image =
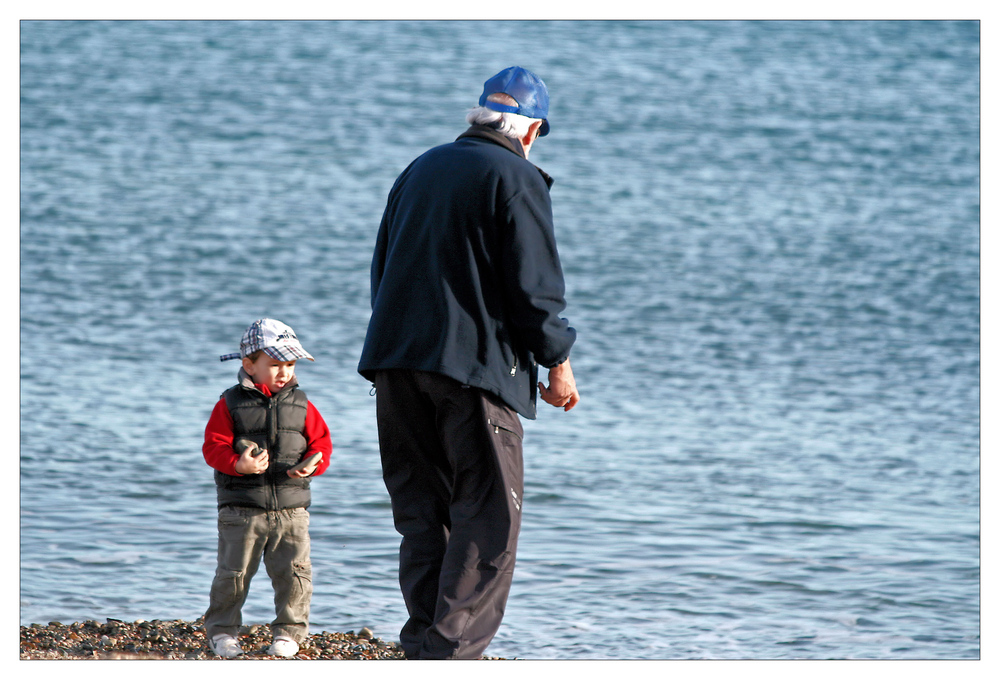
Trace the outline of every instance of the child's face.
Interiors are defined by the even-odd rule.
[[[294,375],[296,361],[279,361],[263,353],[253,362],[247,356],[242,360],[244,369],[256,384],[266,385],[271,392],[275,393],[286,385]]]

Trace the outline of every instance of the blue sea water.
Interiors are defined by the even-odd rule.
[[[299,380],[334,431],[334,465],[313,483],[314,632],[371,628],[393,641],[406,616],[396,582],[397,539],[381,479],[370,387],[355,371],[368,320],[368,264],[386,194],[397,174],[421,151],[457,137],[486,77],[514,63],[536,70],[550,86],[552,133],[533,148],[531,159],[555,178],[552,196],[570,303],[565,313],[580,334],[572,359],[583,400],[570,414],[545,406],[525,430],[526,495],[517,571],[503,626],[488,653],[530,659],[971,659],[980,657],[979,23],[969,22],[23,22],[20,27],[20,621],[195,618],[204,612],[215,561],[214,485],[200,452],[204,423],[237,369],[221,362],[252,319],[271,315],[292,325],[317,362],[298,368]],[[273,616],[268,579],[260,575],[244,611],[246,621],[266,624]]]

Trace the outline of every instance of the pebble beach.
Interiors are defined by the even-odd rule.
[[[159,620],[127,622],[109,618],[104,623],[92,620],[67,624],[52,621],[48,625],[34,624],[20,627],[20,659],[25,660],[44,660],[48,659],[81,660],[145,659],[156,660],[180,659],[195,660],[221,660],[209,648],[201,621]],[[396,643],[384,641],[366,627],[357,632],[335,633],[325,632],[309,635],[294,658],[302,660],[361,660],[404,659],[403,653]],[[241,627],[240,641],[245,654],[235,660],[260,659],[285,660],[266,654],[272,640],[269,625],[252,625]]]

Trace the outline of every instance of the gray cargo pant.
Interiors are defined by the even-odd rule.
[[[276,617],[271,624],[272,636],[288,636],[300,643],[307,637],[312,585],[312,571],[310,559],[309,512],[303,508],[268,511],[256,508],[226,506],[219,509],[218,527],[219,531],[218,565],[211,589],[209,608],[205,615],[205,628],[208,639],[225,632],[237,638],[242,619],[241,610],[247,596],[251,579],[256,573],[262,558],[273,586]]]
[[[523,495],[522,428],[517,414],[492,394],[434,373],[394,370],[376,374],[377,419],[383,476],[391,500],[395,527],[401,535],[399,581],[410,618],[400,631],[400,643],[407,658],[436,659],[479,659],[501,625],[513,574]]]

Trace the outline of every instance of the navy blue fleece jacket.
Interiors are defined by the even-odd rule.
[[[537,363],[549,368],[567,359],[577,333],[559,314],[565,307],[565,286],[554,235],[549,188],[553,180],[523,157],[520,144],[484,126],[473,126],[454,142],[430,149],[410,164],[392,186],[379,229],[371,269],[372,313],[358,371],[370,381],[380,369],[410,369],[437,372],[496,394],[524,417],[535,419]]]

